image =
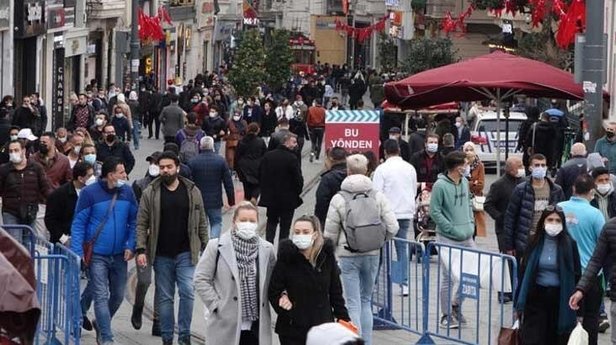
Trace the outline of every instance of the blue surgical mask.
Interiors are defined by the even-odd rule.
[[[115,186],[116,188],[120,188],[127,184],[127,181],[122,179],[120,179],[115,182]]]
[[[96,161],[96,155],[94,154],[87,154],[83,156],[83,158],[84,162],[89,164],[93,166],[95,165]]]
[[[539,179],[537,180],[544,179],[546,176],[547,172],[547,168],[543,167],[533,167],[532,172],[531,170],[531,175],[533,179]]]
[[[428,143],[426,146],[427,151],[431,153],[436,153],[438,150],[438,144],[436,143]]]

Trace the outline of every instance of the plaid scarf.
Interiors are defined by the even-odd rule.
[[[256,261],[258,253],[258,246],[259,237],[256,236],[248,240],[243,239],[232,232],[232,241],[236,256],[240,278],[240,284],[242,308],[242,321],[255,321],[259,319],[258,304],[258,288],[256,279],[257,277],[256,265],[258,264]]]

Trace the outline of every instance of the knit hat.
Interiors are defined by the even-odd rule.
[[[340,345],[350,341],[356,340],[360,339],[355,333],[338,323],[326,323],[311,328],[307,336],[306,345]]]

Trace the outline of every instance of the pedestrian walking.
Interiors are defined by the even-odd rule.
[[[474,227],[474,218],[472,212],[469,182],[464,176],[469,166],[464,153],[456,151],[447,155],[444,160],[446,173],[440,174],[437,181],[433,186],[430,201],[430,216],[436,224],[437,242],[446,245],[453,245],[461,247],[475,248],[475,243],[473,239]],[[440,327],[451,329],[458,328],[462,324],[466,324],[466,320],[462,313],[463,296],[459,291],[452,295],[450,290],[453,284],[450,269],[456,269],[456,267],[447,267],[443,263],[440,289],[441,309]]]
[[[105,162],[108,157],[112,156],[120,159],[123,163],[126,173],[130,174],[135,164],[135,160],[129,146],[118,139],[116,135],[115,128],[110,122],[104,126],[103,131],[104,139],[96,144],[96,157],[98,161]]]
[[[408,234],[416,208],[415,201],[417,188],[417,175],[414,167],[403,159],[400,155],[401,151],[397,141],[389,138],[384,144],[384,152],[386,160],[376,168],[373,178],[373,183],[374,189],[384,194],[388,201],[391,208],[395,214],[398,223],[399,229],[394,238],[408,240]],[[409,292],[408,281],[408,264],[409,266],[408,251],[409,247],[407,243],[400,241],[395,241],[394,246],[396,250],[396,261],[392,261],[392,283],[399,284],[402,296],[408,296]]]
[[[92,254],[88,269],[88,274],[91,296],[94,301],[94,308],[96,320],[93,324],[97,334],[97,341],[104,345],[113,344],[113,334],[111,326],[112,319],[123,301],[127,278],[127,262],[132,259],[135,248],[135,232],[137,209],[137,203],[131,188],[126,184],[127,174],[122,161],[116,157],[110,157],[103,163],[102,174],[103,178],[82,190],[77,202],[72,228],[71,248],[79,257],[84,258],[83,244],[92,242]]]
[[[235,171],[235,160],[237,148],[239,142],[245,135],[248,124],[239,110],[236,110],[235,112],[227,122],[227,133],[224,138],[225,142],[225,157],[227,164],[231,170],[231,171]],[[257,124],[257,122],[251,122]]]
[[[590,205],[590,201],[593,199],[595,184],[593,178],[587,174],[582,174],[576,178],[573,188],[574,193],[570,200],[562,202],[558,204],[562,209],[565,215],[567,231],[577,245],[582,270],[585,270],[597,245],[598,239],[605,223],[605,220],[601,212],[596,208]],[[596,345],[598,340],[598,334],[600,307],[602,303],[603,297],[602,275],[599,274],[594,280],[589,288],[587,297],[584,302],[581,312],[583,319],[582,325],[589,335],[589,345]]]
[[[295,209],[300,206],[303,202],[300,196],[303,189],[304,182],[301,170],[295,151],[297,144],[297,136],[289,132],[282,137],[281,145],[272,151],[266,153],[262,159],[260,167],[259,180],[261,195],[259,201],[259,206],[266,207],[267,211],[266,240],[273,244],[275,239],[278,225],[280,225],[279,240],[288,238],[289,232]]]
[[[235,209],[231,228],[218,239],[210,240],[195,270],[194,287],[211,316],[207,318],[205,331],[208,336],[208,344],[215,345],[272,345],[272,337],[270,309],[268,302],[268,287],[276,259],[273,246],[259,237],[257,233],[258,221],[258,209],[250,203],[244,202]]]
[[[227,132],[227,127],[225,119],[221,115],[219,106],[214,104],[210,106],[209,116],[203,123],[202,128],[207,136],[213,137],[214,141],[214,152],[218,154],[220,152],[221,142],[223,138]]]
[[[159,155],[157,163],[160,169],[160,177],[154,180],[143,192],[139,209],[137,224],[137,253],[136,264],[142,268],[146,268],[150,262],[154,268],[156,292],[162,339],[164,345],[173,345],[174,331],[174,301],[176,284],[179,292],[178,331],[178,345],[191,345],[190,335],[193,310],[194,295],[192,283],[195,267],[199,260],[200,251],[204,249],[208,239],[208,232],[202,196],[199,190],[192,181],[179,176],[179,159],[174,153],[167,151]]]
[[[256,205],[260,194],[259,185],[259,170],[262,159],[267,151],[267,147],[263,138],[258,136],[260,130],[258,124],[248,124],[246,135],[240,140],[237,148],[235,160],[236,164],[236,172],[239,179],[243,184],[244,196],[244,201],[249,201]]]
[[[464,177],[468,179],[471,196],[471,203],[473,210],[475,232],[474,230],[474,236],[486,237],[487,233],[485,219],[485,214],[483,209],[483,205],[485,201],[483,190],[485,183],[485,168],[475,151],[475,145],[471,142],[466,142],[462,147],[469,165]]]
[[[26,158],[26,149],[24,143],[20,141],[11,141],[8,148],[9,158],[10,161],[0,166],[0,195],[2,198],[2,216],[3,224],[9,225],[12,224],[27,225],[34,229],[34,224],[38,210],[38,205],[44,202],[52,190],[50,183],[45,173],[44,168],[33,160]],[[7,229],[7,232],[15,238],[19,243],[24,243],[25,238],[22,229]]]
[[[326,153],[325,167],[327,170],[321,174],[319,185],[316,192],[315,197],[316,200],[314,214],[319,220],[323,229],[324,227],[331,199],[340,191],[341,184],[347,175],[346,158],[348,154],[344,148],[340,147],[333,147]]]
[[[569,199],[573,193],[573,186],[576,179],[579,175],[588,173],[587,164],[587,159],[586,157],[587,153],[585,145],[582,143],[574,143],[571,148],[571,157],[558,171],[554,182],[562,188],[566,199]]]
[[[39,143],[39,151],[32,155],[31,159],[35,162],[39,163],[44,169],[50,184],[52,191],[67,182],[72,180],[72,175],[70,163],[67,157],[63,153],[57,152],[55,145],[55,135],[51,132],[47,132],[41,135]]]
[[[275,329],[279,337],[281,345],[306,345],[306,337],[311,327],[336,320],[351,321],[345,305],[339,271],[335,255],[335,247],[331,239],[324,239],[320,227],[319,220],[313,216],[302,216],[294,221],[291,239],[285,239],[280,242],[276,264],[274,268],[269,286],[269,301],[278,315]]]
[[[316,158],[317,162],[320,158],[320,153],[324,135],[325,129],[325,108],[321,104],[321,100],[315,99],[312,106],[308,109],[307,116],[307,121],[306,121],[308,128],[312,147],[311,148],[310,158],[310,162],[313,162]]]
[[[274,102],[269,100],[264,103],[263,108],[263,116],[262,123],[260,127],[260,136],[263,137],[267,144],[270,137],[274,132],[278,122],[277,112],[274,109]],[[287,102],[287,106],[290,110],[290,114],[293,114],[292,107]]]
[[[522,319],[520,333],[521,344],[552,344],[556,345],[567,344],[571,332],[576,324],[576,312],[567,304],[569,296],[575,291],[575,285],[580,276],[580,260],[576,243],[569,234],[566,227],[566,218],[561,208],[550,204],[541,214],[537,227],[536,235],[532,238],[524,255],[520,269],[521,282],[517,289],[515,310]]]
[[[504,224],[504,247],[507,254],[515,256],[519,261],[525,253],[530,239],[535,235],[538,221],[544,209],[549,205],[553,205],[564,200],[564,194],[560,186],[553,183],[550,179],[546,177],[548,167],[546,157],[541,154],[534,154],[530,159],[531,177],[527,179],[516,187],[513,192],[505,215]]]
[[[464,144],[470,141],[471,137],[470,135],[470,131],[464,119],[460,116],[455,118],[455,129],[454,133],[455,139],[455,149],[459,149],[463,148]]]
[[[68,159],[70,168],[73,169],[76,163],[81,159],[82,153],[82,149],[85,139],[81,132],[75,132],[70,138],[70,139],[67,143],[67,149],[68,150],[64,151]],[[58,149],[58,145],[59,139],[56,139],[55,142],[56,151]]]
[[[134,149],[139,151],[140,143],[140,139],[142,126],[145,112],[139,101],[137,91],[131,91],[129,95],[128,104],[131,113],[132,119],[132,131],[131,136],[133,140]]]
[[[368,159],[359,153],[346,158],[347,176],[342,183],[340,192],[333,197],[330,203],[324,230],[324,237],[331,239],[336,247],[336,254],[339,259],[345,301],[352,322],[358,326],[360,335],[368,345],[372,344],[373,317],[372,312],[372,295],[379,266],[380,252],[377,245],[375,250],[360,252],[350,251],[348,234],[346,231],[348,222],[347,215],[351,213],[357,214],[371,212],[365,217],[372,220],[373,215],[381,221],[380,228],[385,230],[384,240],[390,240],[398,232],[399,228],[395,213],[390,207],[386,197],[380,192],[374,189],[372,181],[366,175],[368,168]],[[359,194],[368,196],[360,209],[351,209],[347,200]],[[362,206],[370,205],[369,210]]]
[[[79,127],[90,128],[94,123],[94,115],[95,113],[93,107],[87,104],[87,97],[85,93],[80,93],[78,99],[78,103],[73,107],[71,111],[71,115],[66,126],[68,130],[74,130]],[[16,123],[23,128],[27,127],[32,128],[27,125]]]
[[[186,114],[184,110],[178,104],[179,100],[178,96],[174,94],[170,94],[169,99],[171,103],[167,106],[163,108],[160,114],[159,119],[163,127],[162,130],[165,142],[175,142],[175,137],[177,133],[180,129],[184,128],[184,119]]]
[[[185,127],[181,129],[176,133],[175,140],[179,148],[179,157],[182,163],[188,163],[193,158],[197,156],[200,152],[200,141],[205,136],[205,132],[197,125],[197,114],[191,111],[186,117],[187,122]]]
[[[437,180],[438,176],[443,170],[443,158],[438,153],[439,143],[439,136],[435,134],[427,134],[424,149],[412,155],[410,163],[414,166],[417,173],[417,179],[418,183],[427,183],[431,187]]]
[[[388,131],[389,136],[388,139],[393,140],[397,142],[400,149],[400,157],[405,161],[410,163],[411,157],[409,149],[409,143],[401,138],[401,129],[398,127],[391,127]],[[381,149],[381,156],[384,157],[384,147],[382,144]]]
[[[616,122],[604,122],[604,126],[605,134],[602,138],[598,139],[595,145],[594,151],[600,154],[608,164],[608,168],[611,174],[616,173]]]
[[[214,152],[215,142],[212,137],[206,136],[201,139],[201,153],[190,161],[188,163],[192,173],[194,182],[202,194],[205,212],[209,220],[210,228],[210,238],[219,238],[222,228],[222,209],[223,205],[222,190],[223,184],[226,193],[228,206],[235,206],[235,195],[233,183],[229,168],[225,162],[224,158]]]

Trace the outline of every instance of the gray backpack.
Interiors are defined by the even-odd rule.
[[[377,203],[375,198],[376,192],[372,190],[367,192],[350,193],[345,191],[338,192],[344,197],[346,209],[344,230],[347,240],[347,245],[345,249],[351,252],[358,253],[368,252],[379,249],[384,245],[386,238],[386,228],[382,221]]]

